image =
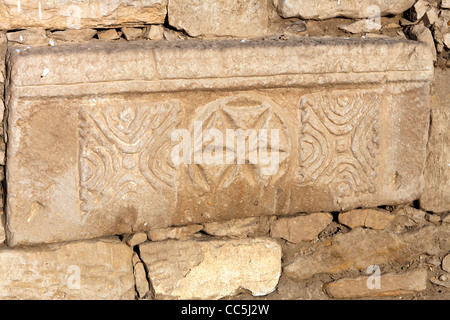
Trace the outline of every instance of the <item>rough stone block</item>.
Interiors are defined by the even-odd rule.
[[[167,12],[167,0],[110,0],[106,1],[100,0],[50,0],[46,1],[24,0],[0,0],[0,30],[6,30],[32,28],[58,29],[62,30],[66,29],[97,28],[112,26],[153,24],[163,23]]]
[[[9,72],[7,92],[8,123],[7,182],[7,244],[50,242],[136,232],[160,228],[260,216],[291,214],[302,212],[328,212],[409,202],[418,198],[423,190],[423,174],[429,118],[429,83],[433,76],[433,60],[426,44],[406,40],[324,39],[306,39],[287,41],[211,41],[107,43],[34,47],[27,50],[10,48],[7,59]]]
[[[299,17],[305,19],[327,19],[335,17],[360,18],[371,18],[383,15],[396,14],[400,14],[412,6],[417,0],[361,0],[357,1],[353,0],[327,1],[297,0],[279,0],[277,9],[280,15],[285,18]]]
[[[275,240],[262,238],[253,239],[217,240],[171,240],[160,242],[149,242],[139,246],[142,260],[148,266],[148,274],[154,289],[156,298],[177,299],[218,299],[238,293],[242,289],[248,290],[255,296],[267,295],[275,290],[281,273],[281,247]]]
[[[426,270],[407,272],[406,274],[388,274],[382,275],[376,280],[369,277],[360,277],[353,279],[340,279],[332,283],[325,285],[325,289],[330,296],[334,298],[343,299],[356,298],[358,297],[395,296],[411,294],[426,290],[428,278]],[[375,286],[378,282],[379,288],[375,287]]]
[[[61,245],[55,244],[31,248],[16,248],[12,249],[4,247],[0,248],[0,299],[23,299],[27,300],[68,299],[135,299],[132,259],[132,249],[117,240],[102,240],[98,241],[75,242]]]
[[[425,183],[424,192],[420,199],[420,204],[423,209],[434,212],[443,212],[450,211],[450,114],[450,69],[437,69],[436,76],[432,87],[431,110],[431,127],[427,150],[428,156],[424,173]]]
[[[224,36],[251,37],[263,35],[266,31],[268,24],[268,2],[259,0],[171,0],[168,4],[168,20],[170,25],[178,29],[183,30],[191,36]]]

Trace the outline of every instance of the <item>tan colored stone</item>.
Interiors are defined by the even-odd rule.
[[[385,263],[409,261],[421,254],[437,255],[450,249],[450,229],[446,226],[427,226],[415,231],[398,235],[387,231],[358,228],[344,234],[339,234],[330,239],[326,239],[315,244],[304,253],[299,255],[284,266],[284,274],[294,279],[299,280],[307,279],[316,274],[325,273],[339,273],[349,270],[365,270],[371,265],[379,265]],[[441,242],[441,247],[434,244]]]
[[[121,30],[124,35],[126,39],[130,41],[138,39],[142,34],[143,32],[144,31],[140,28],[123,27]]]
[[[280,15],[285,18],[299,17],[305,19],[327,19],[335,17],[360,18],[367,18],[372,17],[379,13],[383,16],[391,14],[398,14],[402,13],[416,3],[416,0],[365,0],[357,1],[351,0],[329,1],[294,0],[279,0],[277,9]]]
[[[339,25],[339,29],[340,29],[353,34],[362,33],[375,32],[381,29],[381,24],[372,23],[368,23],[367,20],[359,20],[355,22],[348,25],[340,26]]]
[[[100,240],[98,241],[77,242],[29,248],[15,248],[14,250],[4,247],[0,248],[0,271],[2,275],[0,279],[0,299],[22,299],[26,300],[35,299],[43,300],[50,299],[134,299],[134,288],[133,271],[131,263],[132,255],[132,249],[116,240]]]
[[[0,96],[2,97],[4,96],[3,91],[4,86],[3,85],[4,80],[5,82],[6,76],[5,61],[4,57],[6,56],[7,46],[7,42],[6,33],[0,32],[0,89]],[[3,108],[0,111],[3,115]],[[3,102],[3,97],[0,101]],[[3,107],[4,106],[0,106],[1,107]]]
[[[213,222],[204,224],[204,232],[216,236],[241,237],[253,236],[258,235],[264,235],[268,233],[268,224],[264,222],[266,222],[269,217],[250,217],[252,218],[238,219],[233,219],[228,221],[222,222]]]
[[[136,233],[129,235],[125,238],[125,242],[131,247],[133,247],[146,241],[147,241],[147,234],[144,232],[139,232],[137,233]]]
[[[433,75],[433,63],[426,45],[420,42],[379,39],[305,39],[285,41],[143,41],[112,43],[67,44],[51,47],[11,48],[7,58],[11,81],[7,86],[8,129],[7,176],[7,236],[9,245],[52,242],[146,231],[153,229],[253,217],[314,212],[344,211],[359,207],[372,207],[410,202],[418,198],[423,190],[423,176],[429,120],[429,83]],[[278,132],[279,151],[272,151],[268,162],[254,161],[255,150],[264,156],[264,138],[257,148],[234,157],[229,164],[210,165],[207,152],[199,163],[185,164],[178,151],[183,146],[180,138],[172,140],[172,134],[182,132],[192,142],[195,124],[200,122],[209,133],[216,129],[225,137],[227,130],[251,130],[263,135],[266,128],[269,136]],[[334,104],[351,113],[352,117],[332,112]],[[211,149],[212,144],[203,138],[203,150]]]
[[[420,206],[427,211],[438,212],[443,212],[450,211],[450,114],[450,69],[437,69],[435,79],[432,86],[431,113],[431,122],[430,137],[428,143],[428,157],[424,173],[425,185],[424,192],[420,198]]]
[[[98,32],[94,29],[70,29],[66,30],[58,31],[51,32],[53,33],[48,34],[48,37],[58,41],[65,42],[85,42],[91,40],[97,33]]]
[[[442,269],[445,271],[450,272],[450,254],[449,254],[447,255],[446,255],[442,261]]]
[[[242,289],[248,290],[255,296],[266,295],[275,290],[281,271],[281,247],[275,240],[262,238],[253,239],[213,240],[170,240],[162,242],[150,242],[140,245],[141,256],[148,268],[151,281],[157,298],[184,299],[218,299],[236,294]]]
[[[96,28],[129,25],[139,25],[157,23],[163,23],[167,12],[167,0],[111,0],[107,1],[97,0],[70,0],[58,1],[54,0],[48,1],[22,0],[0,0],[0,30],[5,30],[42,27],[42,28],[56,30],[90,28]]]
[[[450,0],[442,0],[440,6],[442,8],[450,9]]]
[[[149,291],[149,283],[148,283],[146,271],[144,265],[141,261],[138,261],[134,266],[134,275],[136,288],[139,298],[144,298]]]
[[[191,225],[179,227],[167,228],[154,229],[147,232],[148,239],[152,241],[160,241],[170,239],[182,239],[190,236],[194,234],[203,229],[203,226],[197,224],[195,225]]]
[[[377,209],[361,209],[359,210],[355,210],[344,212],[339,214],[339,222],[353,229],[359,227],[365,227],[373,229],[385,229],[391,222],[396,217],[385,210]]]
[[[120,38],[120,34],[114,29],[106,29],[108,30],[103,30],[98,32],[97,35],[100,40],[116,40]]]
[[[450,49],[450,33],[446,33],[444,36],[443,41],[444,45],[449,49]]]
[[[271,224],[270,233],[271,237],[278,238],[282,238],[293,243],[298,243],[304,241],[309,241],[315,239],[323,229],[331,223],[333,219],[332,215],[329,213],[315,213],[311,214],[293,217],[280,218]]]
[[[422,19],[422,18],[430,9],[430,5],[425,1],[423,0],[419,0],[406,12],[406,16],[412,21],[416,21]]]
[[[325,285],[324,288],[329,295],[334,298],[343,299],[362,297],[393,296],[406,295],[426,290],[427,284],[427,270],[422,270],[418,271],[414,271],[403,274],[389,274],[381,275],[378,279],[381,288],[371,288],[373,277],[360,277],[353,279],[340,279],[334,282]]]
[[[435,45],[433,34],[431,33],[430,29],[421,24],[417,24],[419,25],[414,25],[410,27],[407,31],[407,33],[410,37],[411,39],[427,43],[431,52],[433,56],[433,60],[436,60],[437,55]]]
[[[255,0],[170,0],[168,6],[168,20],[170,25],[180,30],[184,30],[188,34],[193,37],[204,36],[220,36],[253,37],[265,34],[268,24],[268,1]]]
[[[164,37],[164,29],[162,25],[152,25],[148,27],[147,27],[145,32],[144,34],[144,38],[151,40],[162,40]]]
[[[25,45],[49,45],[49,39],[47,38],[45,29],[32,29],[10,32],[9,31],[6,35],[8,42]]]

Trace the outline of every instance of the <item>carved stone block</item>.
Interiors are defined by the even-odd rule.
[[[257,216],[292,214],[299,212],[326,212],[407,202],[418,198],[423,190],[423,178],[429,117],[429,84],[433,74],[432,58],[426,44],[397,40],[306,39],[301,41],[188,41],[181,43],[154,43],[71,45],[10,50],[7,59],[9,71],[7,93],[8,123],[7,184],[7,244],[51,242],[141,231],[160,228]]]

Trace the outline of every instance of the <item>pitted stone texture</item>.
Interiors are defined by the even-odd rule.
[[[103,240],[99,241],[76,242],[29,248],[20,248],[10,249],[3,246],[0,250],[0,299],[22,299],[26,300],[35,299],[76,299],[134,299],[134,284],[132,262],[132,250],[124,244],[115,240]]]
[[[237,237],[258,236],[267,235],[269,231],[270,221],[274,219],[274,217],[250,217],[252,218],[238,219],[234,219],[223,222],[217,222],[205,223],[203,231],[208,234],[216,236]]]
[[[281,247],[275,240],[262,238],[253,239],[213,240],[170,240],[162,242],[150,242],[140,245],[140,251],[141,257],[148,267],[148,273],[157,298],[176,299],[218,299],[236,294],[242,289],[248,290],[255,296],[266,295],[274,291],[281,273]]]
[[[437,69],[435,80],[432,86],[431,109],[431,124],[430,137],[428,143],[428,156],[424,174],[425,182],[425,187],[424,192],[420,199],[420,204],[423,209],[434,212],[443,212],[450,211],[450,114],[450,69]]]
[[[368,0],[358,1],[352,0],[328,1],[298,0],[279,0],[277,9],[280,15],[285,18],[299,17],[305,19],[316,19],[318,20],[336,17],[359,18],[368,18],[376,16],[378,14],[382,15],[399,14],[403,12],[414,4],[417,0]]]
[[[345,299],[361,297],[393,296],[406,295],[426,290],[428,278],[426,270],[407,272],[406,274],[385,274],[380,276],[377,280],[372,280],[374,276],[370,277],[360,277],[353,279],[340,279],[324,286],[325,290],[332,298]],[[379,281],[380,287],[378,288],[368,286],[376,284],[376,281]]]
[[[8,100],[7,237],[9,245],[51,242],[147,231],[152,229],[271,215],[291,215],[301,212],[329,212],[410,202],[418,198],[422,191],[429,116],[428,102],[430,81],[433,74],[433,63],[426,45],[418,42],[385,40],[306,39],[297,41],[230,41],[138,42],[119,44],[60,45],[53,47],[33,47],[26,50],[11,48],[8,57],[9,80],[6,96]],[[238,139],[226,141],[227,130],[246,133],[244,153],[236,154]],[[217,145],[199,136],[194,128],[199,122],[204,132],[217,132]],[[249,146],[251,132],[261,135],[259,142]],[[217,164],[211,164],[211,149],[217,149]],[[180,133],[191,145],[185,145],[175,134]],[[192,156],[184,163],[180,153]],[[221,140],[227,148],[217,148]],[[269,152],[264,152],[266,140]]]
[[[333,218],[330,213],[314,213],[306,215],[294,217],[280,218],[271,224],[270,235],[275,238],[282,238],[293,243],[298,243],[304,241],[309,241],[314,239],[318,236],[320,232],[332,222]]]
[[[110,0],[106,1],[98,0],[56,0],[46,1],[24,0],[0,0],[0,30],[7,30],[43,27],[41,28],[56,30],[90,28],[98,28],[112,26],[155,24],[163,23],[167,12],[167,0]]]
[[[170,25],[178,29],[183,30],[191,36],[195,37],[200,36],[222,36],[251,37],[263,35],[266,31],[268,23],[268,2],[259,0],[170,0],[168,6],[168,20]]]
[[[387,231],[358,228],[344,234],[339,234],[330,239],[324,240],[316,244],[306,252],[287,262],[283,270],[284,274],[291,278],[298,280],[304,280],[321,273],[339,273],[349,270],[365,270],[371,265],[379,265],[385,263],[409,261],[421,254],[437,255],[450,250],[450,228],[444,225],[439,227],[433,226],[424,227],[416,231],[399,235]],[[436,243],[441,244],[436,247]]]
[[[394,219],[396,217],[385,210],[377,209],[361,209],[359,210],[354,210],[342,213],[339,214],[339,222],[353,229],[359,227],[365,227],[373,229],[385,229]]]

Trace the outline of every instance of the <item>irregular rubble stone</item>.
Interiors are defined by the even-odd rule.
[[[160,40],[164,38],[164,30],[163,26],[159,25],[152,25],[148,27],[147,28],[144,34],[144,38],[151,40]]]
[[[426,290],[427,278],[427,270],[421,270],[419,271],[414,271],[403,274],[388,274],[382,275],[375,281],[379,281],[380,286],[379,288],[371,287],[373,278],[367,277],[360,277],[353,279],[340,279],[334,282],[325,285],[324,288],[331,297],[341,299],[345,299],[361,297],[392,296],[406,295]]]
[[[134,288],[133,271],[131,263],[132,251],[129,247],[117,240],[101,240],[95,241],[77,242],[29,248],[15,248],[14,250],[4,247],[0,248],[0,299],[8,299],[40,300],[55,299],[134,299]]]
[[[114,29],[106,29],[108,30],[99,31],[97,34],[98,38],[101,40],[115,40],[120,38],[120,34]]]
[[[314,213],[311,214],[293,217],[280,218],[271,224],[270,235],[275,238],[282,238],[293,243],[298,243],[304,241],[309,241],[314,239],[318,236],[320,232],[332,222],[333,218],[330,213]]]
[[[425,185],[424,191],[420,199],[420,206],[427,211],[438,212],[436,213],[450,211],[450,168],[448,165],[450,161],[450,69],[437,69],[435,80],[432,87],[431,112],[431,122],[430,137],[428,143],[428,157],[424,173]]]
[[[201,1],[195,0],[170,0],[168,6],[168,20],[170,25],[180,30],[184,30],[188,34],[193,37],[204,36],[224,36],[247,37],[253,37],[263,35],[266,31],[268,24],[268,8],[267,1],[253,0],[205,0]]]
[[[43,29],[29,29],[27,30],[23,30],[19,31],[9,32],[6,35],[8,42],[15,43],[25,45],[49,45],[49,40],[46,35],[46,31]]]
[[[1,83],[0,88],[0,96],[3,97],[3,82],[5,81],[6,77],[5,61],[4,57],[6,56],[7,46],[7,42],[6,33],[4,33],[0,32],[0,85]],[[3,108],[1,111],[2,115],[3,113]],[[0,101],[3,101],[3,98],[1,98]]]
[[[144,298],[149,291],[149,285],[144,265],[141,261],[138,261],[134,266],[134,275],[136,287],[136,290],[138,294],[139,298]]]
[[[440,6],[442,8],[450,9],[450,0],[442,0]]]
[[[418,0],[405,14],[409,20],[414,21],[420,20],[430,9],[429,5],[426,1],[422,0]]]
[[[281,271],[281,247],[275,240],[262,238],[252,239],[212,240],[170,240],[162,242],[150,242],[140,245],[140,251],[141,257],[148,267],[148,273],[155,292],[156,298],[185,299],[217,299],[236,294],[242,289],[248,290],[255,296],[266,295],[275,290]]]
[[[434,40],[433,35],[429,29],[423,25],[421,24],[417,24],[419,25],[414,25],[408,28],[407,33],[410,38],[417,41],[421,41],[427,43],[431,52],[433,56],[433,60],[436,60],[437,55]]]
[[[296,280],[301,280],[309,278],[316,274],[323,273],[338,273],[348,270],[366,270],[369,266],[374,264],[378,265],[389,262],[402,262],[410,260],[420,254],[438,254],[450,249],[450,228],[442,226],[428,226],[412,232],[399,235],[381,230],[377,230],[358,228],[344,234],[339,234],[332,238],[317,243],[305,253],[301,254],[292,261],[288,262],[284,269],[284,274]],[[435,246],[438,242],[441,246]]]
[[[124,35],[126,39],[130,41],[138,39],[142,34],[143,33],[142,29],[138,28],[137,28],[123,27],[125,28],[121,28],[121,30]]]
[[[444,45],[449,49],[450,49],[450,33],[446,33],[444,36],[443,41]]]
[[[442,269],[445,271],[450,272],[450,254],[449,254],[445,256],[442,262]]]
[[[346,31],[353,34],[362,33],[372,32],[377,31],[381,29],[381,24],[371,24],[367,23],[367,20],[359,20],[359,21],[343,26],[339,26],[339,29]]]
[[[305,39],[285,41],[186,41],[67,44],[50,47],[32,47],[27,50],[11,48],[7,58],[10,77],[6,95],[8,112],[7,193],[7,245],[53,242],[145,231],[152,229],[252,217],[315,212],[343,211],[359,207],[372,207],[410,202],[418,198],[423,190],[423,176],[429,120],[429,83],[433,76],[433,62],[426,44],[411,41],[379,39]],[[235,138],[225,156],[217,151],[219,165],[211,165],[209,152],[214,145],[202,137],[203,152],[193,152],[193,139],[199,139],[195,128],[200,122],[207,133],[218,132],[225,138],[228,131],[254,133],[273,141],[273,152],[264,152],[264,139],[246,152],[235,152]],[[182,147],[191,158],[179,157]],[[341,112],[332,111],[337,104]]]
[[[277,9],[280,15],[284,18],[288,18],[299,17],[305,19],[314,19],[318,20],[327,19],[335,17],[360,18],[367,18],[372,17],[378,13],[383,16],[391,14],[398,14],[402,13],[416,2],[416,0],[365,0],[357,1],[351,0],[329,1],[292,0],[279,0]]]
[[[144,232],[138,232],[140,233],[135,233],[130,235],[125,238],[125,242],[131,247],[135,246],[144,242],[147,241],[147,234]]]
[[[445,35],[449,33],[450,33],[450,26],[448,22],[450,21],[450,10],[441,10],[439,14],[438,19],[435,23],[433,27],[433,32],[434,38],[436,42],[436,47],[438,52],[442,52],[444,49],[445,43],[444,45]]]
[[[373,229],[383,229],[389,225],[396,216],[391,214],[385,210],[377,209],[361,209],[359,210],[355,210],[344,212],[339,214],[339,222],[353,229],[359,227],[365,227]]]
[[[93,0],[40,1],[30,0],[2,0],[0,3],[0,30],[7,30],[25,28],[35,28],[40,27],[55,30],[90,28],[98,28],[111,26],[138,25],[157,23],[163,23],[167,12],[167,0],[117,0],[113,1]]]
[[[267,234],[269,230],[268,227],[269,225],[267,221],[271,218],[265,217],[250,217],[252,218],[238,219],[233,219],[228,221],[222,222],[213,222],[204,224],[204,232],[216,236],[241,237],[253,236],[258,235],[263,235]]]
[[[64,42],[83,42],[91,40],[97,33],[98,32],[94,29],[70,29],[66,30],[58,31],[51,32],[53,33],[48,34],[48,37],[57,40]]]
[[[191,225],[179,227],[167,228],[154,229],[147,232],[148,239],[152,241],[160,241],[170,239],[182,239],[192,235],[203,229],[203,226],[198,224],[194,225]]]
[[[438,9],[433,7],[434,8],[432,8],[426,12],[423,18],[423,22],[426,27],[430,27],[436,23],[439,19],[438,16],[439,12]]]

